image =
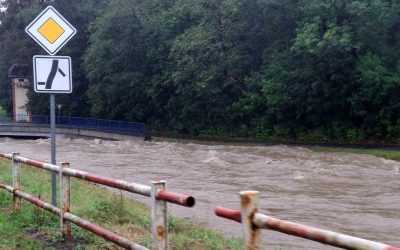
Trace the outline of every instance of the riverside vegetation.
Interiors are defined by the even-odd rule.
[[[0,249],[57,249],[62,246],[71,249],[117,249],[114,245],[76,226],[72,226],[74,239],[62,243],[59,234],[59,217],[23,201],[22,211],[18,213],[12,213],[12,194],[0,189]],[[72,180],[72,209],[74,214],[103,226],[151,249],[150,218],[150,210],[142,204],[128,199],[123,198],[122,194],[116,194],[98,186],[77,180]],[[225,249],[242,249],[242,244],[237,240],[224,238],[221,234],[190,224],[186,220],[173,217],[169,217],[169,232],[171,249]],[[22,191],[29,193],[49,202],[51,194],[50,173],[28,167],[23,167],[22,176]],[[0,182],[9,185],[12,181],[11,162],[0,159]]]
[[[263,140],[276,137],[296,140],[353,142],[382,141],[397,143],[400,135],[400,18],[400,2],[389,0],[218,0],[112,0],[59,0],[49,1],[27,0],[21,1],[5,0],[0,3],[3,10],[0,14],[0,89],[10,91],[7,69],[14,63],[31,64],[32,55],[44,53],[24,32],[26,25],[50,2],[78,29],[78,34],[61,53],[73,57],[74,94],[58,96],[58,102],[63,105],[63,114],[143,122],[147,123],[150,129],[175,132],[180,134],[249,137]],[[35,114],[48,113],[48,95],[36,95],[30,91],[29,109]],[[0,103],[10,112],[11,94],[0,97]]]

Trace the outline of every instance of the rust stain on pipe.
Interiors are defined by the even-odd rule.
[[[248,196],[243,196],[242,200],[241,201],[243,207],[248,207],[251,201],[250,197]]]
[[[251,227],[250,244],[252,246],[251,249],[259,249],[259,245],[258,241],[259,241],[260,234],[261,233],[257,232],[258,227],[253,223],[251,226]],[[258,211],[258,209],[256,208],[254,208],[251,213],[248,217],[251,222],[255,221],[254,220],[255,215]]]
[[[166,237],[165,236],[165,231],[166,231],[164,227],[160,226],[158,226],[157,229],[157,235],[162,238]]]
[[[259,202],[259,192],[255,191],[246,191],[240,192],[241,208],[241,216],[244,233],[244,240],[246,247],[245,249],[250,250],[256,250],[261,249],[261,231],[258,227],[254,225],[254,217],[256,212],[258,212]]]

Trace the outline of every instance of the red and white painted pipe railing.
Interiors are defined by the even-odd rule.
[[[359,238],[325,230],[281,220],[258,213],[259,209],[259,192],[253,191],[249,191],[247,192],[241,192],[241,210],[236,210],[220,207],[215,207],[215,213],[217,216],[232,220],[243,224],[246,249],[252,250],[261,249],[260,229],[268,229],[318,242],[329,245],[345,249],[358,250],[400,250],[400,248],[380,243]]]
[[[127,249],[148,249],[78,217],[70,213],[70,200],[71,190],[70,177],[72,177],[134,193],[152,198],[151,213],[153,244],[153,249],[168,249],[168,241],[167,237],[168,233],[167,216],[167,203],[172,203],[187,207],[193,207],[195,204],[195,199],[191,196],[184,195],[167,191],[165,181],[159,181],[151,182],[151,186],[128,182],[121,180],[101,176],[69,168],[69,163],[61,163],[61,166],[54,165],[22,157],[17,153],[8,154],[0,153],[0,157],[6,158],[12,160],[13,170],[13,186],[11,187],[0,183],[0,189],[5,189],[12,193],[14,197],[14,210],[18,211],[21,207],[21,198],[26,200],[35,205],[60,216],[61,224],[61,235],[66,238],[71,236],[71,222],[104,238],[118,245]],[[21,163],[38,168],[58,173],[60,174],[60,208],[55,207],[36,198],[20,191],[21,171]]]
[[[149,197],[151,197],[151,187],[144,185],[125,181],[93,174],[86,172],[69,168],[65,168],[67,169],[63,169],[63,174],[67,175],[90,182],[103,185],[138,194]],[[157,198],[165,201],[171,203],[187,207],[193,207],[195,204],[195,199],[191,196],[184,195],[164,190],[160,190],[157,194]],[[15,156],[14,160],[21,163],[38,168],[58,173],[61,171],[59,166],[34,160],[19,156]],[[12,160],[12,154],[6,154],[0,153],[0,157],[6,158]]]
[[[64,216],[65,220],[72,222],[77,225],[116,244],[127,249],[147,250],[149,249],[130,241],[112,232],[102,228],[89,222],[69,213],[65,213]],[[4,189],[10,192],[38,207],[48,211],[56,215],[60,216],[60,209],[52,205],[30,195],[21,191],[15,190],[10,186],[0,184],[0,189]]]

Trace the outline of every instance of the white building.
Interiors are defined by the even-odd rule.
[[[13,120],[16,122],[30,122],[32,117],[31,113],[29,113],[27,109],[28,97],[28,88],[30,88],[31,84],[30,80],[31,76],[29,76],[30,69],[28,65],[22,64],[14,64],[9,70],[9,77],[11,78],[13,101]]]

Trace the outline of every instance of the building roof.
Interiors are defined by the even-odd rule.
[[[32,77],[32,73],[31,69],[28,64],[13,64],[9,69],[8,73],[8,77],[13,78],[30,78]]]

